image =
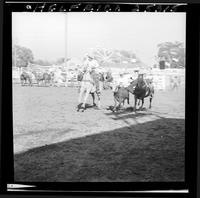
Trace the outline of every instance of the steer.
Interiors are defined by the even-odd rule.
[[[123,87],[118,87],[116,91],[114,93],[114,98],[115,104],[113,110],[114,111],[120,109],[122,103],[124,105],[125,100],[127,100],[128,105],[129,103],[129,93],[128,89],[127,89]],[[118,101],[118,106],[117,104]]]

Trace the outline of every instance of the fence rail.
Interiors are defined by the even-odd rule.
[[[171,88],[175,82],[175,77],[177,77],[178,83],[178,84],[180,87],[184,87],[185,85],[185,70],[183,69],[168,69],[164,70],[156,70],[151,72],[151,76],[153,79],[153,81],[155,89],[162,90],[171,89]],[[73,76],[67,77],[66,73],[65,72],[66,78],[65,76],[65,80],[60,83],[60,86],[64,86],[75,87],[79,86],[79,82]],[[16,68],[14,68],[12,73],[13,83],[16,84],[20,83],[20,70]],[[113,73],[113,76],[117,76],[118,75],[117,73]],[[36,81],[33,80],[33,84],[36,84]],[[148,73],[146,77],[150,77]],[[34,68],[37,69],[38,71],[38,68]]]

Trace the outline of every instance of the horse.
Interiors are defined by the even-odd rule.
[[[150,99],[150,103],[149,108],[151,108],[151,104],[154,93],[154,88],[152,84],[152,80],[150,79],[146,79],[147,85],[148,86],[138,86],[138,80],[136,79],[137,80],[132,80],[132,81],[128,87],[123,87],[117,86],[113,83],[111,86],[112,89],[114,93],[114,100],[115,104],[113,109],[111,110],[114,111],[120,109],[120,108],[123,103],[123,106],[126,100],[129,105],[129,93],[133,94],[135,100],[134,111],[136,111],[137,100],[138,101],[139,99],[138,106],[139,104],[141,99],[142,103],[142,104],[140,108],[141,109],[143,108],[144,100],[144,98],[148,97],[149,95]],[[118,106],[117,104],[118,102]]]
[[[98,100],[98,104],[97,106],[99,110],[101,108],[100,101],[100,94],[102,90],[102,83],[103,77],[102,79],[102,74],[97,74],[99,82],[99,91],[97,92],[94,80],[92,79],[91,74],[89,71],[83,71],[85,72],[80,72],[77,77],[77,80],[80,81],[79,99],[78,100],[79,103],[77,111],[79,111],[81,108],[83,112],[86,108],[85,106],[89,95],[90,93],[92,96],[93,102],[93,106],[96,106],[95,101],[95,93],[97,94]],[[82,102],[81,104],[82,99],[83,98],[83,104]],[[84,99],[83,96],[83,94],[85,94],[84,97]]]
[[[23,86],[28,83],[29,83],[30,86],[32,86],[32,79],[31,75],[30,75],[26,72],[24,70],[20,76],[21,85]]]
[[[173,79],[172,84],[173,82],[172,86],[172,90],[178,90],[179,87],[181,83],[180,78],[180,76],[178,79],[178,76],[175,76]]]
[[[48,86],[52,85],[53,80],[53,76],[54,76],[53,72],[49,73],[45,72],[43,74],[43,79],[45,86],[50,85]]]
[[[105,79],[106,79],[106,83],[108,83],[107,86],[112,89],[114,98],[114,103],[115,103],[113,108],[112,109],[113,113],[115,110],[119,110],[122,104],[124,105],[126,100],[128,105],[129,103],[129,93],[130,91],[133,95],[133,91],[132,89],[128,90],[127,88],[123,86],[119,86],[117,82],[115,82],[111,74],[112,73],[107,73],[107,75]]]
[[[134,111],[136,111],[137,100],[141,100],[142,102],[142,103],[139,109],[141,110],[143,107],[144,102],[144,98],[149,97],[150,99],[149,109],[151,109],[152,105],[151,105],[154,94],[154,87],[152,83],[152,80],[150,79],[146,79],[146,85],[143,80],[140,82],[137,80],[133,81],[129,87],[128,86],[128,90],[134,94],[135,103],[134,106]]]
[[[120,108],[122,103],[124,105],[126,99],[128,104],[129,104],[129,91],[124,87],[118,87],[116,91],[115,91],[113,95],[114,95],[114,100],[115,104],[113,110],[113,111],[121,109]],[[118,106],[117,104],[118,102]]]
[[[66,83],[67,85],[66,80],[61,71],[62,70],[56,70],[56,71],[51,73],[52,77],[52,81],[54,85],[54,86],[58,87],[63,85],[65,81],[65,85]]]
[[[39,72],[38,73],[35,71],[32,72],[35,77],[35,79],[37,83],[38,86],[42,83],[40,82],[44,83],[44,78],[43,73]]]

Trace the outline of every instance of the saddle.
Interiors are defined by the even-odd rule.
[[[147,87],[144,81],[140,81],[142,82],[138,82],[136,85],[134,93],[137,95],[141,96],[146,94],[147,88]]]

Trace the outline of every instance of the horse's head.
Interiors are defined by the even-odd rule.
[[[80,81],[82,81],[83,77],[84,72],[83,74],[83,72],[79,72],[77,76],[77,80]]]
[[[130,84],[131,86],[135,88],[137,84],[137,79],[133,80],[132,80]]]

